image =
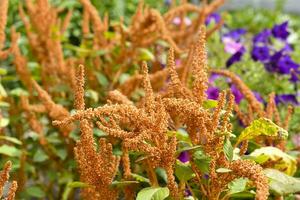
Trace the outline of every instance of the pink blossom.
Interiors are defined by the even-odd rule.
[[[229,37],[225,37],[222,39],[224,44],[225,44],[225,52],[232,54],[234,54],[238,52],[243,46],[241,43],[237,42],[233,39]]]

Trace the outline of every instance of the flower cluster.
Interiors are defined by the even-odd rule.
[[[284,23],[276,25],[271,29],[265,29],[253,37],[253,47],[251,53],[253,60],[260,62],[264,64],[266,70],[272,73],[284,74],[290,76],[290,81],[295,82],[299,81],[298,74],[300,73],[299,69],[300,65],[293,61],[290,54],[293,50],[287,39],[290,33],[288,30],[288,21],[284,22]]]

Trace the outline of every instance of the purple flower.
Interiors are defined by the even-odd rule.
[[[186,187],[184,192],[184,196],[187,197],[192,196],[192,194],[190,190],[189,191],[188,187]]]
[[[289,74],[293,68],[294,71],[295,70],[299,67],[299,65],[293,61],[289,55],[283,55],[279,60],[277,64],[278,68],[278,72],[282,74]]]
[[[226,67],[228,68],[233,64],[240,61],[246,50],[245,47],[242,47],[239,51],[234,54],[228,59],[226,63]]]
[[[209,78],[209,82],[211,83],[215,81],[216,79],[220,77],[220,75],[213,73],[212,73]]]
[[[267,43],[269,42],[269,38],[271,35],[271,31],[269,29],[265,29],[259,33],[258,34],[254,36],[253,41],[253,43]]]
[[[286,53],[289,53],[293,51],[293,50],[290,44],[286,43],[285,42],[285,46],[280,50]]]
[[[271,56],[270,61],[271,62],[266,63],[265,66],[266,69],[271,72],[276,72],[282,74],[290,74],[292,70],[297,71],[298,67],[299,69],[299,64],[295,63],[291,58],[289,55],[283,54],[282,50],[278,52],[275,53],[275,54]]]
[[[183,153],[182,151],[178,157],[179,160],[183,163],[185,163],[189,161],[190,159],[190,155],[189,157],[188,151],[183,151]]]
[[[172,2],[172,0],[166,0],[164,1],[165,5],[170,6]]]
[[[219,88],[211,86],[211,87],[208,88],[206,92],[208,97],[208,99],[210,99],[217,100],[219,95]]]
[[[276,104],[282,103],[283,104],[287,104],[289,103],[295,105],[299,105],[299,103],[297,99],[296,95],[292,94],[280,94],[282,95],[277,95],[275,96],[275,100]]]
[[[253,93],[256,98],[259,102],[264,103],[264,100],[261,95],[257,92],[253,91]]]
[[[236,41],[238,41],[242,38],[240,37],[246,33],[246,30],[241,28],[237,29],[235,29],[228,32],[223,35],[223,39],[224,37],[228,37],[234,39]]]
[[[278,51],[280,52],[276,52],[271,56],[270,61],[271,62],[265,63],[265,67],[267,71],[272,72],[276,72],[278,71],[277,67],[277,63],[283,54],[282,55],[282,51]]]
[[[235,96],[235,101],[238,105],[244,97],[243,95],[235,85],[233,85],[235,84],[231,85],[231,91],[234,96]]]
[[[234,40],[234,39],[229,37],[225,37],[223,38],[222,39],[222,40],[224,44],[225,53],[226,52],[232,54],[234,54],[238,52],[242,47],[243,49],[243,44]]]
[[[268,60],[269,60],[270,56],[269,48],[266,46],[254,46],[254,48],[252,50],[251,55],[253,60],[258,61],[264,62]]]
[[[288,21],[284,22],[282,24],[276,25],[272,28],[272,33],[274,37],[279,39],[286,40],[289,35],[288,28]]]
[[[300,77],[300,75],[299,77],[300,71],[298,70],[291,70],[291,76],[289,80],[294,83],[298,82]]]
[[[213,20],[215,24],[219,23],[221,21],[221,17],[219,13],[213,13],[209,15],[205,20],[205,24],[206,26],[209,25]]]

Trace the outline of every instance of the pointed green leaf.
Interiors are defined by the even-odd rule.
[[[0,136],[0,140],[5,140],[15,144],[22,145],[22,142],[16,138],[7,136]]]
[[[180,181],[184,181],[185,182],[189,180],[194,177],[195,177],[195,175],[193,171],[189,165],[190,164],[183,163],[179,161],[176,162],[175,170],[175,174]]]
[[[198,168],[199,168],[201,172],[206,173],[210,172],[209,171],[210,159],[211,161],[210,157],[205,154],[202,150],[200,150],[196,151],[193,155],[193,158],[194,162]]]
[[[43,150],[39,149],[38,149],[34,155],[33,157],[33,161],[36,162],[42,162],[48,159],[49,158],[45,152]]]
[[[228,137],[225,141],[223,148],[224,152],[225,155],[228,160],[231,161],[233,160],[233,154],[234,156],[233,151],[234,150],[229,138]]]
[[[142,176],[138,174],[132,173],[131,172],[131,176],[136,180],[140,182],[143,182],[150,183],[150,180],[149,179]]]
[[[0,146],[0,154],[6,155],[12,157],[20,157],[21,153],[21,151],[15,147],[13,146],[4,145]]]
[[[246,187],[248,179],[246,178],[239,178],[234,180],[228,184],[229,192],[229,194],[234,194],[242,192],[246,189]]]

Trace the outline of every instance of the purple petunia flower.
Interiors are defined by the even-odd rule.
[[[229,31],[230,32],[224,34],[223,37],[223,38],[228,37],[234,39],[236,41],[240,41],[242,34],[243,36],[246,32],[246,30],[241,28],[237,29],[236,29]]]
[[[242,47],[243,49],[243,44],[234,40],[233,38],[228,37],[224,37],[222,40],[224,44],[225,53],[226,52],[232,54],[234,54],[238,52]]]
[[[253,39],[253,43],[257,44],[258,43],[264,43],[264,44],[269,42],[269,39],[271,35],[271,30],[267,29],[265,29],[262,31],[256,35],[255,35]]]
[[[276,52],[271,56],[270,61],[271,62],[265,63],[265,67],[267,71],[272,72],[276,72],[278,71],[277,67],[277,63],[283,54],[282,55],[282,51],[278,51],[280,52]]]
[[[272,35],[276,38],[284,40],[286,40],[289,35],[288,28],[288,21],[284,22],[282,24],[276,25],[272,28]]]
[[[270,59],[270,51],[268,47],[266,46],[254,46],[254,48],[252,50],[251,55],[253,60],[258,61],[264,62]]]
[[[231,91],[232,93],[235,97],[235,101],[238,105],[244,97],[243,95],[239,90],[233,83],[231,86]]]
[[[209,25],[213,20],[215,24],[219,23],[221,21],[221,17],[219,13],[213,13],[209,15],[205,20],[205,24],[206,26]]]
[[[211,87],[208,88],[206,92],[208,97],[208,99],[210,99],[217,100],[219,95],[219,88],[211,86]]]
[[[245,47],[242,47],[239,51],[232,55],[226,62],[226,67],[228,68],[233,64],[240,61],[246,50]]]
[[[293,68],[294,71],[295,70],[299,67],[299,65],[293,61],[289,55],[283,55],[279,60],[277,64],[278,68],[278,72],[282,74],[289,74]]]
[[[300,77],[300,70],[291,70],[291,75],[289,80],[294,83],[298,82]]]
[[[295,105],[299,105],[299,103],[297,99],[296,95],[292,94],[280,94],[282,95],[277,95],[275,96],[275,100],[276,104],[283,103],[283,104],[287,104],[289,103]]]
[[[289,53],[293,51],[293,50],[290,44],[286,43],[285,42],[285,46],[279,51],[282,51],[286,53]]]
[[[178,157],[179,160],[183,163],[185,163],[189,161],[190,159],[190,155],[189,157],[188,151],[183,151],[183,153],[182,151]]]

